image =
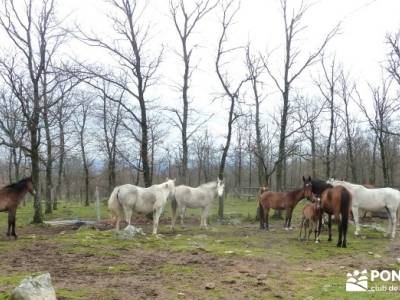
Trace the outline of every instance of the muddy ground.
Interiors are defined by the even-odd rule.
[[[197,217],[189,219],[185,228],[178,227],[175,233],[170,231],[167,218],[160,227],[160,237],[151,236],[151,222],[141,218],[136,222],[148,234],[131,240],[123,240],[116,236],[109,223],[104,222],[94,228],[65,226],[61,227],[36,226],[30,225],[18,229],[19,238],[16,242],[0,235],[0,299],[7,299],[11,290],[26,276],[50,272],[59,299],[272,299],[400,299],[400,293],[381,293],[351,294],[345,292],[346,273],[358,269],[400,269],[400,264],[396,261],[400,255],[400,236],[393,241],[383,238],[382,232],[365,228],[361,237],[355,237],[353,233],[354,227],[350,226],[347,249],[335,248],[337,233],[334,225],[334,242],[328,242],[324,231],[321,244],[298,241],[298,227],[289,232],[282,229],[282,220],[273,220],[270,232],[260,231],[256,222],[243,219],[235,219],[221,224],[214,221],[209,230],[199,230]],[[381,220],[370,220],[367,222],[383,224]]]

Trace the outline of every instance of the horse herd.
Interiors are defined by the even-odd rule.
[[[359,219],[360,211],[381,212],[387,212],[389,222],[387,234],[392,240],[395,236],[397,221],[397,212],[400,207],[400,191],[390,188],[368,188],[362,185],[331,179],[326,181],[303,177],[303,187],[287,192],[273,192],[262,186],[258,200],[260,219],[260,229],[269,230],[268,214],[270,209],[286,210],[286,216],[284,226],[286,230],[291,228],[292,213],[298,202],[305,198],[309,200],[302,210],[302,219],[300,229],[300,239],[308,239],[314,230],[314,241],[319,242],[324,212],[328,217],[328,226],[329,242],[332,238],[331,227],[332,215],[338,224],[338,247],[346,247],[346,239],[349,216],[353,215],[356,228],[355,235],[360,235],[360,226]],[[130,227],[133,211],[145,214],[153,213],[153,234],[157,234],[159,219],[169,198],[171,199],[172,215],[171,227],[174,231],[177,216],[180,216],[182,227],[186,208],[202,208],[200,226],[207,229],[207,217],[214,200],[223,196],[225,187],[224,181],[219,179],[196,187],[191,187],[184,185],[175,186],[175,180],[168,179],[164,182],[145,188],[129,184],[115,187],[108,200],[108,207],[115,221],[116,230],[120,230],[120,222],[124,219]],[[0,211],[8,211],[8,225],[7,236],[13,236],[17,238],[15,231],[15,216],[18,205],[27,192],[35,195],[31,177],[28,177],[0,189]],[[304,238],[302,235],[304,229]]]

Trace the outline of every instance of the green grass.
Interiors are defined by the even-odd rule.
[[[176,253],[199,253],[220,259],[253,260],[265,264],[267,276],[265,288],[267,297],[274,297],[302,299],[312,295],[316,299],[371,299],[400,298],[399,293],[345,293],[346,273],[359,268],[378,269],[399,269],[400,265],[390,258],[392,242],[382,237],[382,233],[362,228],[363,237],[357,238],[353,235],[354,227],[350,225],[348,236],[348,249],[342,249],[335,246],[337,235],[337,225],[333,224],[333,242],[327,242],[326,231],[322,235],[320,244],[298,241],[298,228],[292,231],[283,230],[283,220],[271,220],[271,230],[267,232],[259,230],[254,218],[256,209],[256,200],[251,201],[227,198],[225,202],[225,220],[221,223],[217,217],[217,204],[214,205],[209,218],[211,225],[209,230],[201,230],[197,222],[182,228],[178,225],[174,234],[167,225],[160,225],[159,230],[162,236],[158,238],[151,235],[151,223],[143,226],[147,235],[133,240],[119,239],[113,231],[98,231],[83,227],[76,231],[52,235],[23,236],[16,242],[0,241],[0,252],[22,250],[34,241],[49,245],[57,245],[63,254],[86,254],[96,257],[101,262],[102,258],[115,258],[115,263],[111,265],[97,265],[77,264],[72,266],[77,273],[84,270],[100,274],[129,274],[137,271],[131,264],[118,261],[126,253],[134,250],[147,251],[170,251]],[[184,288],[189,294],[205,298],[213,298],[226,297],[226,291],[219,286],[214,290],[207,291],[206,297],[203,291],[191,285],[191,279],[200,278],[207,280],[207,272],[217,272],[202,265],[179,265],[168,262],[155,265],[148,274],[167,277],[173,274],[178,274],[190,280],[181,287],[171,286],[166,287],[171,297]],[[75,203],[61,202],[57,211],[45,216],[45,220],[64,219],[93,220],[97,217],[93,203],[88,207]],[[111,289],[94,290],[90,288],[80,289],[57,289],[57,296],[69,299],[88,299],[101,292],[101,299],[111,299],[116,297]],[[22,227],[34,230],[37,225],[29,225],[32,212],[31,203],[18,209],[17,230]],[[0,273],[0,286],[15,286],[30,272],[26,272],[7,275]],[[253,288],[257,283],[255,278],[240,278],[242,284],[248,285],[247,298],[256,298],[260,296]],[[294,212],[293,225],[297,227],[300,221],[300,211],[304,203],[300,203]],[[7,226],[6,214],[0,214],[0,231]],[[199,218],[200,210],[187,210],[187,216]],[[108,218],[107,206],[103,203],[101,207],[102,218]],[[170,218],[170,208],[168,204],[162,219]],[[0,299],[7,299],[9,292],[0,292]],[[277,264],[277,272],[271,271],[268,264]]]

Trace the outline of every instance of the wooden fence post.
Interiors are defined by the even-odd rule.
[[[99,222],[101,217],[100,214],[100,205],[99,192],[98,187],[97,185],[95,191],[96,205],[95,203],[96,213],[97,221]]]

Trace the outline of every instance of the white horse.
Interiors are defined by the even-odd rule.
[[[217,178],[217,181],[213,181],[208,183],[203,184],[195,188],[183,185],[177,186],[175,190],[175,194],[171,204],[172,204],[172,217],[171,228],[174,230],[176,220],[177,216],[176,212],[178,211],[180,215],[181,221],[181,225],[184,226],[184,222],[183,221],[186,209],[187,208],[202,208],[202,211],[200,225],[201,228],[207,228],[207,217],[210,209],[212,205],[213,201],[217,196],[222,197],[224,192],[224,188],[225,186],[224,182]]]
[[[393,239],[395,237],[397,218],[396,214],[400,204],[400,191],[390,188],[367,188],[361,185],[349,183],[349,182],[330,179],[326,182],[334,186],[340,185],[348,189],[352,196],[352,210],[356,227],[355,235],[359,235],[360,230],[359,219],[359,209],[373,212],[382,211],[386,211],[388,215],[388,222],[389,220],[387,235]]]
[[[116,229],[118,232],[121,219],[124,217],[129,227],[131,224],[132,211],[134,211],[145,214],[153,212],[153,234],[157,234],[157,230],[160,216],[169,198],[171,198],[174,193],[175,187],[175,180],[166,179],[168,180],[164,183],[153,185],[147,188],[144,188],[129,184],[127,184],[115,187],[108,201],[108,207],[116,221]]]

